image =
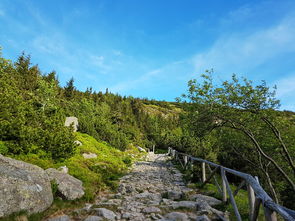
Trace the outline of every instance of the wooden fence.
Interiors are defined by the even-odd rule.
[[[259,184],[258,178],[245,173],[230,169],[209,161],[191,156],[177,151],[169,147],[168,151],[168,155],[170,155],[181,164],[184,169],[191,168],[196,161],[201,164],[202,175],[201,178],[203,185],[207,183],[213,178],[218,190],[222,196],[223,203],[228,200],[227,193],[235,213],[236,219],[240,221],[242,220],[234,197],[242,187],[246,185],[247,187],[249,206],[249,221],[256,221],[258,217],[259,213],[260,206],[262,205],[266,221],[277,221],[277,213],[285,220],[290,221],[295,221],[295,211],[286,208],[275,203]],[[227,172],[238,177],[242,178],[242,181],[235,191],[233,192],[230,187],[227,177]],[[222,182],[221,185],[218,182],[215,175],[219,172],[220,173]],[[206,171],[206,166],[209,172],[208,178]],[[214,169],[210,168],[213,167]]]

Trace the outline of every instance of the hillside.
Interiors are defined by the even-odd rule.
[[[84,92],[75,89],[74,79],[70,79],[65,87],[60,86],[55,71],[44,75],[36,65],[31,64],[30,57],[22,54],[15,63],[0,56],[0,154],[32,163],[45,169],[50,167],[55,168],[66,165],[71,175],[82,180],[86,189],[85,200],[92,200],[95,194],[105,189],[116,188],[117,178],[123,175],[133,160],[131,156],[136,158],[140,156],[135,147],[139,146],[147,150],[153,148],[166,150],[169,146],[181,151],[221,164],[228,167],[259,176],[262,185],[275,200],[290,208],[294,208],[294,194],[288,193],[295,191],[294,163],[295,149],[295,127],[294,123],[295,113],[288,111],[276,111],[278,102],[264,84],[256,86],[249,82],[243,83],[234,78],[232,82],[224,82],[221,88],[215,88],[207,81],[199,85],[193,80],[189,82],[190,92],[182,103],[159,101],[122,96],[108,92],[97,92],[89,88]],[[74,116],[78,118],[79,125],[77,134],[70,128],[64,126],[64,121],[67,116]],[[84,153],[92,153],[97,155],[97,159],[85,159],[80,155]],[[192,181],[199,181],[199,177],[192,176]],[[82,147],[75,144],[77,140],[83,143]],[[278,180],[275,178],[283,175],[283,179]],[[238,183],[234,178],[231,182]]]

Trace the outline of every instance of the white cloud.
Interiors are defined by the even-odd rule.
[[[41,52],[53,55],[65,56],[65,54],[67,54],[65,49],[64,46],[64,42],[59,38],[61,37],[50,35],[52,36],[38,35],[32,42],[32,44],[34,48]]]
[[[197,54],[192,58],[197,72],[202,72],[206,69],[214,68],[216,70],[220,72],[233,73],[233,72],[237,73],[248,71],[253,69],[273,58],[282,54],[290,52],[295,52],[295,18],[290,16],[285,18],[278,24],[270,28],[266,28],[247,35],[244,34],[234,33],[220,37],[213,45],[212,47],[205,51]]]
[[[160,67],[147,72],[141,75],[134,79],[125,80],[118,83],[111,87],[110,88],[112,92],[124,93],[128,92],[132,90],[138,90],[142,91],[149,90],[157,90],[159,89],[171,92],[171,90],[177,91],[177,94],[179,88],[183,88],[186,84],[190,77],[193,71],[193,66],[189,61],[185,60],[181,60],[179,61],[171,62],[164,65]],[[175,81],[178,85],[175,89]],[[181,91],[179,94],[183,92]]]
[[[284,78],[279,80],[275,82],[275,84],[277,87],[277,96],[278,98],[291,97],[291,96],[294,97],[293,103],[295,100],[295,73],[294,73]]]
[[[142,75],[136,79],[131,80],[127,81],[124,81],[117,84],[110,88],[111,91],[114,92],[125,92],[128,90],[136,88],[141,87],[143,83],[145,83],[161,72],[161,69],[156,69],[151,71],[150,71]]]
[[[114,50],[112,51],[114,55],[118,56],[122,56],[124,54],[119,50]]]
[[[105,60],[104,56],[97,56],[91,55],[90,57],[94,65],[101,66],[105,65],[104,64],[104,60]]]

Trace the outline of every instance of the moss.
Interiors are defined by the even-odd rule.
[[[104,142],[100,142],[90,136],[86,134],[80,133],[76,133],[76,139],[80,141],[82,145],[77,147],[74,156],[70,158],[56,166],[60,166],[65,165],[69,168],[69,173],[82,181],[85,189],[85,195],[84,197],[87,201],[92,200],[96,193],[107,188],[116,189],[118,180],[121,176],[127,172],[128,168],[134,160],[138,159],[141,155],[137,149],[130,145],[126,151],[121,151],[115,148]],[[82,155],[84,153],[95,153],[98,157],[90,159],[85,159]]]
[[[36,154],[30,153],[26,155],[14,155],[13,158],[27,162],[38,166],[44,169],[55,168],[66,165],[69,169],[69,174],[72,175],[82,181],[85,191],[84,199],[87,201],[91,201],[98,192],[107,188],[114,189],[116,188],[118,179],[127,172],[129,166],[136,160],[142,157],[144,154],[139,152],[137,148],[130,144],[126,150],[127,151],[121,151],[111,146],[105,142],[98,141],[90,135],[79,133],[75,133],[76,139],[80,141],[83,145],[76,147],[74,155],[64,161],[55,162],[45,153],[40,151]],[[86,159],[81,155],[84,153],[95,153],[98,158]]]

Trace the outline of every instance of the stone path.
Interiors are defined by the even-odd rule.
[[[224,213],[217,210],[212,207],[222,202],[214,198],[199,194],[194,190],[187,187],[183,181],[181,173],[168,161],[168,156],[164,154],[157,154],[149,153],[146,161],[138,162],[134,164],[131,172],[127,175],[121,178],[117,194],[108,194],[97,198],[95,203],[86,205],[85,207],[75,212],[79,215],[71,217],[65,216],[61,219],[50,219],[55,221],[60,220],[64,221],[73,219],[76,220],[94,221],[103,220],[120,220],[149,221],[153,220],[170,221],[181,221],[196,220],[200,221],[211,220],[225,220]]]

